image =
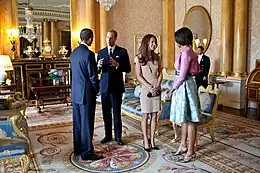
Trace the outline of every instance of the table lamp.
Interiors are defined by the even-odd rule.
[[[13,70],[13,66],[9,56],[7,55],[0,55],[0,85],[2,84],[6,84],[7,74],[6,72],[11,71]]]

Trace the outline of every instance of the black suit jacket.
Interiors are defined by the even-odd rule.
[[[99,90],[99,83],[98,79],[97,66],[94,53],[88,49],[88,47],[82,44],[81,44],[72,52],[71,56],[71,60],[72,80],[72,102],[79,104],[90,104],[94,101]]]
[[[200,71],[196,76],[196,82],[198,87],[202,86],[201,85],[206,88],[208,85],[208,76],[210,68],[210,58],[208,56],[204,55],[203,55],[200,61]],[[203,77],[206,77],[206,80],[203,80]]]
[[[112,57],[119,63],[119,67],[117,69],[109,64],[109,60],[108,49],[107,47],[99,51],[98,54],[97,61],[98,61],[103,58],[104,58],[102,67],[103,68],[99,69],[102,73],[100,81],[100,92],[103,93],[108,93],[106,92],[115,93],[121,93],[125,92],[123,77],[123,73],[121,72],[125,72],[127,73],[131,72],[131,66],[128,53],[126,49],[122,48],[123,47],[116,46],[113,52],[113,53]]]

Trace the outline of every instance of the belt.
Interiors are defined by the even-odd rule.
[[[180,71],[175,71],[175,75],[178,75],[176,76],[180,75]],[[187,76],[195,76],[190,73],[188,73]]]

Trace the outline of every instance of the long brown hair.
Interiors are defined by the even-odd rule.
[[[159,54],[155,53],[153,50],[149,50],[149,44],[150,40],[152,37],[155,38],[155,41],[158,46],[157,42],[157,38],[152,34],[148,34],[146,35],[142,38],[141,44],[139,50],[139,52],[137,56],[139,61],[143,66],[147,64],[148,61],[152,61],[154,63],[156,60],[159,64],[160,63],[160,59]]]

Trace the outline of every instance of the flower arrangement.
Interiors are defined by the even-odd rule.
[[[49,76],[52,80],[55,79],[61,79],[62,78],[64,73],[63,72],[62,70],[52,69],[51,69],[49,73],[48,71]]]

